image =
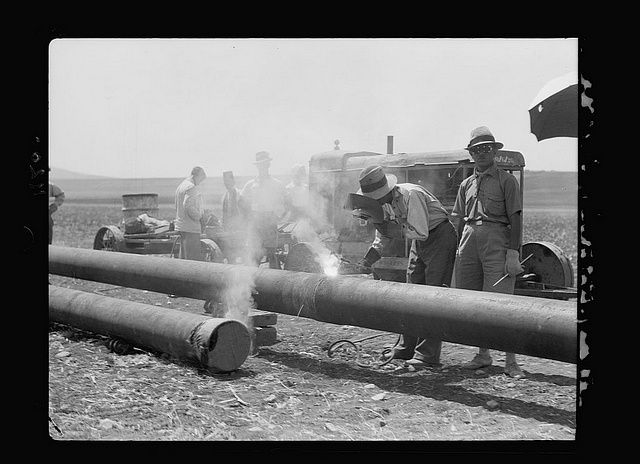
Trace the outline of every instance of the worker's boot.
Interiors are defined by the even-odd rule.
[[[485,348],[480,348],[478,354],[474,357],[472,361],[464,364],[461,367],[465,369],[475,370],[492,365],[492,359],[490,354],[490,350]]]
[[[516,362],[516,358],[514,353],[506,353],[506,356],[504,372],[509,376],[515,378],[521,378],[526,377],[524,373]]]

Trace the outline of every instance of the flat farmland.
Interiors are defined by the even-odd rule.
[[[382,447],[366,447],[372,450],[397,450],[389,442],[417,442],[408,449],[425,451],[449,444],[454,451],[460,441],[486,442],[493,449],[503,449],[504,441],[530,442],[537,451],[546,449],[540,440],[571,447],[576,437],[577,376],[576,365],[526,356],[517,356],[526,376],[517,380],[503,375],[504,353],[493,351],[494,365],[478,371],[466,371],[459,366],[473,357],[477,348],[444,342],[441,357],[442,366],[434,369],[414,368],[397,359],[383,366],[361,367],[352,353],[345,352],[329,358],[327,348],[339,339],[358,340],[374,336],[358,345],[362,359],[376,361],[384,349],[396,343],[398,335],[352,326],[342,326],[279,314],[277,325],[278,343],[257,349],[238,370],[227,374],[212,374],[195,365],[180,362],[164,354],[137,350],[121,356],[108,350],[108,337],[53,323],[49,332],[49,436],[55,440],[199,441],[386,442]],[[177,184],[175,180],[166,183],[165,193],[153,185],[142,185],[122,192],[101,190],[99,195],[85,190],[80,199],[60,180],[68,199],[55,215],[54,245],[92,249],[94,236],[102,225],[116,225],[122,218],[121,193],[159,192],[159,219],[173,219],[172,192]],[[577,270],[577,211],[573,202],[577,188],[542,190],[525,199],[524,241],[548,241],[561,248]],[[50,274],[50,284],[59,286],[196,314],[204,314],[203,301],[64,277]],[[212,182],[210,207],[217,213],[222,190],[215,190]]]

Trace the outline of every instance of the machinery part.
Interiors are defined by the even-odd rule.
[[[407,269],[409,261],[409,258],[403,257],[381,257],[372,267],[373,275],[375,279],[399,282],[406,282],[407,278]]]
[[[235,266],[159,257],[153,260],[137,255],[121,253],[102,253],[91,250],[49,245],[49,273],[165,293],[178,294],[195,299],[210,300],[231,288],[240,280],[251,284],[257,309],[307,318],[339,325],[350,325],[399,334],[438,338],[445,341],[573,363],[577,363],[578,356],[577,303],[550,299],[383,281],[345,276],[328,277],[323,274],[284,271],[246,266]]]
[[[286,257],[284,265],[284,270],[291,271],[311,273],[315,273],[319,274],[324,272],[322,266],[318,263],[316,259],[318,255],[311,245],[306,242],[299,242],[291,247]]]
[[[112,251],[123,251],[125,246],[124,235],[122,231],[117,226],[105,226],[100,228],[95,237],[93,247],[94,250]]]
[[[213,240],[209,239],[201,239],[200,241],[203,255],[203,259],[205,262],[224,263],[224,256],[222,252],[218,246]]]
[[[136,217],[146,212],[150,217],[157,217],[159,209],[158,206],[158,194],[152,193],[140,193],[138,194],[126,194],[122,195],[123,202],[123,206],[122,210],[124,219]]]
[[[116,351],[115,343],[123,341],[137,347],[167,353],[179,359],[198,362],[211,372],[226,372],[236,370],[244,362],[250,351],[251,340],[247,327],[239,321],[192,314],[181,311],[153,306],[49,285],[49,317],[51,321],[116,338],[110,348]],[[107,256],[135,256],[144,260],[143,256],[114,253]],[[174,265],[177,260],[170,260]]]
[[[572,287],[574,278],[571,264],[568,258],[559,247],[549,242],[540,241],[538,242],[529,242],[523,245],[521,255],[524,256],[534,255],[523,264],[525,274],[535,274],[538,282],[551,285],[558,287]]]

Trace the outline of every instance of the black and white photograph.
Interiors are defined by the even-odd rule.
[[[430,450],[428,446],[490,442],[495,450],[518,443],[575,443],[580,434],[579,413],[589,381],[587,334],[578,329],[579,304],[587,300],[580,263],[587,255],[580,242],[579,172],[588,170],[579,157],[579,112],[593,113],[592,84],[580,71],[579,38],[58,38],[48,42],[47,167],[31,154],[31,172],[48,174],[48,374],[48,437],[51,441],[296,442],[411,442],[411,451]]]

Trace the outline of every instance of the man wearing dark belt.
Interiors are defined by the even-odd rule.
[[[400,225],[403,237],[411,240],[410,258],[407,270],[407,283],[438,286],[450,286],[453,272],[457,242],[456,230],[449,220],[447,212],[438,199],[423,186],[410,183],[397,183],[397,176],[385,174],[380,166],[371,166],[363,169],[359,179],[361,190],[357,193],[376,200],[382,205],[385,223]],[[398,359],[405,359],[409,365],[434,367],[440,365],[441,339],[421,338],[405,334],[401,335],[399,343],[393,350],[392,357]],[[381,251],[393,238],[391,234],[380,233],[379,228],[375,240],[361,263],[369,266],[381,258]]]
[[[457,288],[513,294],[517,274],[523,271],[519,257],[522,222],[521,218],[522,202],[518,183],[515,177],[506,171],[498,168],[494,159],[499,149],[505,145],[497,141],[487,127],[481,126],[472,131],[467,149],[475,163],[474,173],[461,183],[452,213],[452,218],[458,218],[460,241],[456,260],[455,281]],[[493,364],[489,349],[481,348],[472,361],[461,366],[468,369],[478,369]],[[525,376],[517,363],[514,353],[506,353],[505,374],[517,378]],[[510,276],[494,286],[506,273]]]

